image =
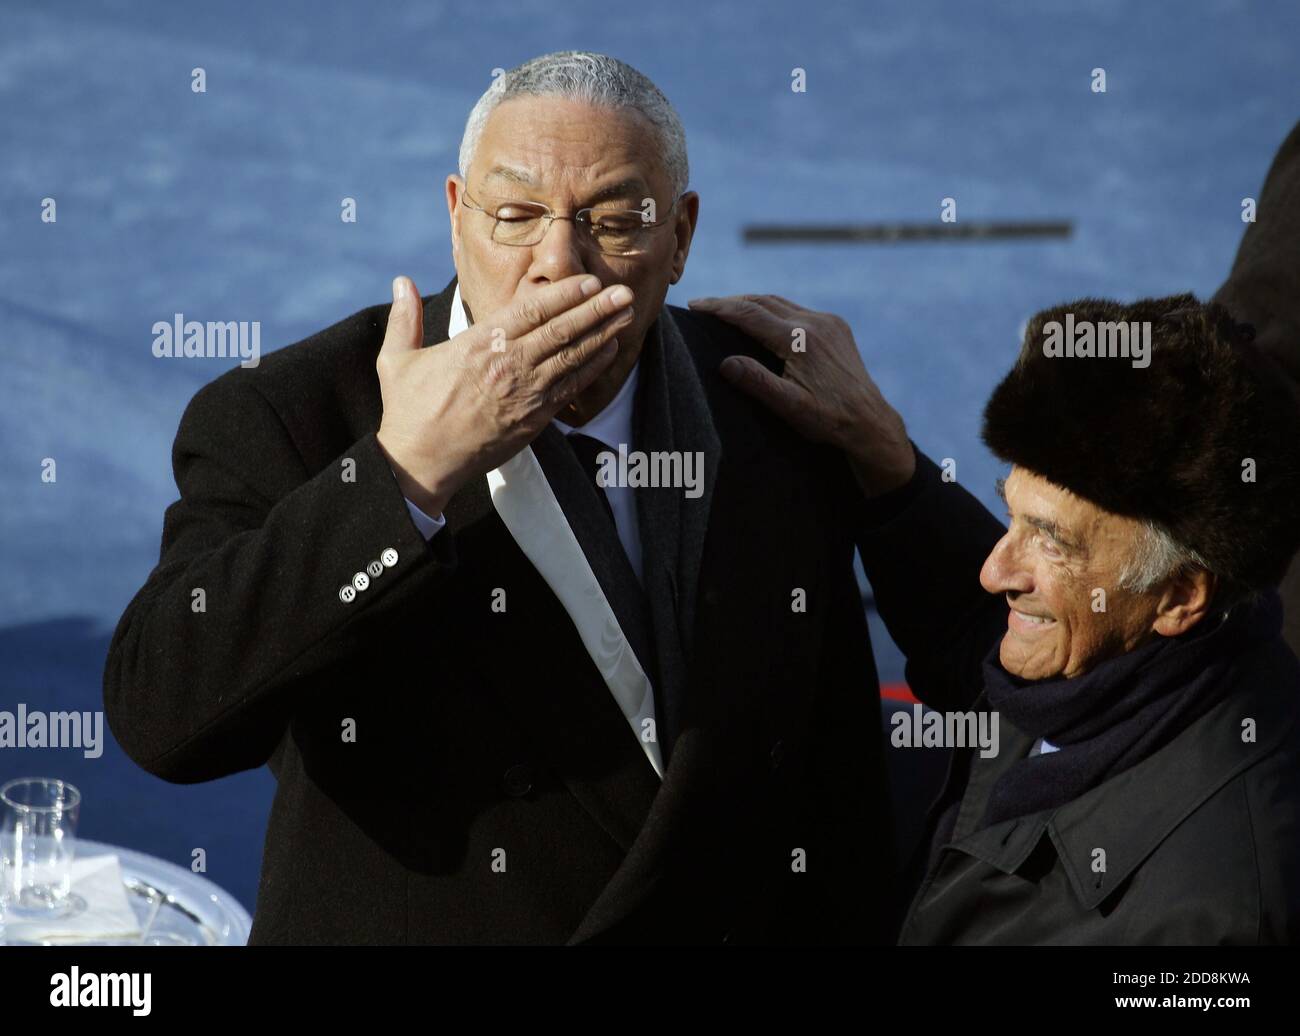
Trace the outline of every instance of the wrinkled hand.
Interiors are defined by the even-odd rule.
[[[632,293],[626,286],[612,285],[603,290],[593,275],[572,275],[515,300],[435,348],[423,348],[423,315],[419,297],[410,278],[397,277],[384,341],[375,363],[384,407],[377,439],[405,495],[430,516],[439,514],[461,484],[504,463],[534,439],[560,410],[579,394],[613,361],[618,349],[616,335],[633,321]],[[627,301],[615,301],[621,288]]]
[[[725,319],[785,361],[783,375],[779,377],[751,357],[733,355],[724,360],[719,370],[726,379],[770,408],[810,441],[829,443],[843,450],[865,495],[874,496],[907,483],[915,468],[915,459],[902,418],[885,399],[863,365],[850,326],[838,315],[810,310],[773,294],[690,299],[689,307]],[[795,351],[795,329],[804,330],[802,351]]]

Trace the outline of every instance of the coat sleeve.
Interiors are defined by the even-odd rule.
[[[1006,607],[1002,597],[985,592],[978,577],[985,558],[1006,529],[977,499],[956,482],[944,482],[936,464],[913,445],[917,462],[915,475],[907,485],[876,498],[864,498],[845,460],[842,481],[854,532],[854,538],[882,620],[907,659],[905,671],[909,687],[918,699],[936,710],[968,709],[982,688],[982,660],[1005,631]]]
[[[416,529],[400,489],[373,432],[364,435],[321,471],[309,472],[278,414],[248,378],[223,377],[201,389],[185,411],[172,449],[173,468],[180,497],[165,513],[159,563],[124,611],[110,643],[103,684],[106,719],[114,736],[137,765],[164,779],[182,784],[208,780],[265,764],[279,742],[308,679],[359,649],[364,629],[422,590],[446,580],[456,563],[454,529],[445,529],[428,543]]]
[[[1258,944],[1300,946],[1300,764],[1300,719],[1292,718],[1290,730],[1279,748],[1264,762],[1250,769],[1241,777],[1254,840],[1255,874],[1242,876],[1258,881]]]
[[[1296,382],[1300,382],[1300,265],[1295,261],[1300,248],[1300,123],[1296,124],[1277,152],[1259,194],[1256,219],[1248,224],[1227,280],[1217,291],[1213,300],[1226,306],[1236,318],[1254,324],[1257,343],[1274,357]]]
[[[1257,344],[1276,361],[1300,394],[1300,264],[1296,258],[1300,251],[1300,123],[1296,124],[1275,155],[1259,195],[1256,220],[1248,224],[1229,275],[1214,297],[1239,319],[1255,325]],[[1300,653],[1300,555],[1295,556],[1280,588],[1285,604],[1284,637],[1295,652]]]

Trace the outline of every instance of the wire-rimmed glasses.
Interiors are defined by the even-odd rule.
[[[535,245],[543,239],[552,221],[558,219],[572,220],[578,230],[579,238],[591,247],[607,255],[622,256],[634,255],[647,250],[652,230],[669,222],[668,218],[652,221],[646,218],[649,214],[647,210],[586,207],[569,216],[558,215],[544,204],[530,201],[484,197],[482,205],[472,202],[466,190],[462,195],[463,203],[470,209],[481,212],[494,220],[491,235],[494,243],[519,247]],[[669,209],[670,214],[684,194],[677,197]]]

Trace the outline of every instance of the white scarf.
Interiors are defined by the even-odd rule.
[[[647,719],[657,728],[654,693],[649,678],[623,631],[530,446],[525,448],[486,476],[493,505],[511,535],[556,596],[572,620],[587,651],[626,718],[656,773],[662,778],[665,772],[658,737],[647,737]],[[468,327],[457,284],[452,302],[448,339]]]
[[[575,536],[531,447],[527,446],[508,461],[486,475],[493,505],[510,533],[569,614],[588,653],[606,683],[660,778],[665,774],[658,739],[646,736],[645,720],[655,721],[654,696],[648,676],[623,632],[611,606]]]

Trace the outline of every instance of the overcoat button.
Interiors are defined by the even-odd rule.
[[[383,565],[390,568],[396,565],[398,558],[398,553],[394,548],[390,547],[385,549],[381,552],[380,559]]]
[[[370,584],[369,578],[365,572],[357,572],[353,577],[352,584],[358,592],[366,591]]]
[[[784,742],[779,739],[772,745],[770,752],[770,763],[773,770],[779,768],[785,756],[785,749]]]
[[[531,767],[526,764],[518,764],[509,768],[502,776],[502,787],[505,793],[513,797],[524,797],[533,789],[533,773]]]
[[[341,601],[345,603],[350,603],[356,598],[356,590],[351,584],[347,584],[340,588],[338,595]]]
[[[381,575],[384,571],[384,567],[380,561],[376,560],[372,560],[366,567],[366,572],[372,579]]]

